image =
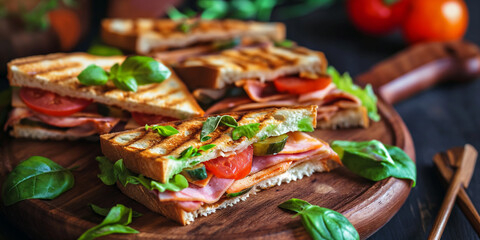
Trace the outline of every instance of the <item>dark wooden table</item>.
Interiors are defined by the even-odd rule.
[[[412,135],[416,150],[417,167],[418,175],[417,185],[411,192],[406,202],[396,215],[369,239],[426,239],[443,199],[446,189],[443,185],[440,177],[432,162],[432,158],[434,154],[454,146],[459,146],[470,143],[480,151],[480,80],[465,84],[446,84],[438,86],[417,95],[395,105],[396,109],[404,120]],[[342,0],[330,7],[318,10],[305,17],[287,20],[288,38],[296,41],[300,44],[311,48],[324,51],[331,65],[335,66],[339,71],[349,71],[353,77],[365,71],[378,62],[407,47],[398,33],[382,38],[374,38],[363,35],[354,29],[347,18]],[[459,208],[455,206],[448,222],[442,239],[479,239]],[[480,46],[480,0],[466,0],[470,14],[469,26],[465,39]],[[27,238],[25,233],[10,225],[7,220],[0,216],[0,239],[22,239]],[[480,165],[478,165],[467,192],[476,206],[480,209]],[[102,16],[96,13],[93,22],[98,21]],[[94,3],[101,4],[96,10],[105,9],[104,3]],[[97,32],[93,29],[90,40]],[[83,51],[88,43],[78,49]],[[278,16],[274,16],[273,20],[279,20]]]

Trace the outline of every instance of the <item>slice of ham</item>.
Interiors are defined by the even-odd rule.
[[[295,98],[295,95],[283,93],[279,93],[274,86],[273,82],[261,82],[257,80],[242,80],[244,90],[250,98],[252,100],[256,102],[267,102],[282,99],[291,98]]]
[[[306,133],[302,132],[291,132],[287,134],[288,138],[286,143],[283,149],[277,154],[290,154],[304,152],[315,149],[324,147],[324,146],[329,144],[324,143],[324,142],[313,137]]]
[[[218,102],[205,111],[205,115],[209,115],[215,113],[219,113],[227,111],[232,108],[236,106],[245,104],[253,102],[252,100],[247,97],[237,97],[235,98],[227,98]]]
[[[162,193],[158,193],[158,197],[160,201],[198,201],[206,203],[213,203],[218,201],[223,194],[231,185],[235,180],[233,179],[226,179],[220,178],[213,176],[209,183],[204,187],[198,187],[194,185],[189,185],[189,187],[177,192],[166,191]]]
[[[43,114],[38,113],[27,108],[14,108],[11,112],[8,120],[5,126],[5,130],[9,126],[13,125],[21,121],[20,120],[28,118],[34,121],[39,121],[55,127],[68,128],[65,133],[77,136],[87,136],[95,134],[101,134],[110,132],[121,119],[110,117],[103,117],[97,114],[93,114],[89,113],[84,114],[85,117],[63,117],[51,116]]]
[[[300,95],[299,97],[298,95],[298,102],[316,101],[320,101],[324,99],[334,88],[335,90],[335,85],[332,83],[330,83],[326,88],[316,91]]]

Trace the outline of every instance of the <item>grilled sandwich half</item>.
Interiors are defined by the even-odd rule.
[[[313,104],[318,105],[317,126],[321,128],[362,127],[368,127],[369,121],[366,108],[362,105],[362,101],[357,96],[341,90],[332,82],[330,76],[326,74],[327,66],[327,61],[323,53],[300,47],[293,47],[289,48],[272,46],[224,50],[218,54],[202,56],[191,57],[174,66],[174,70],[193,92],[194,96],[200,101],[210,105],[206,111],[207,114],[235,111],[242,111],[258,109],[269,107],[277,107],[297,105],[308,105]],[[307,85],[290,85],[294,83],[304,81],[312,83]],[[314,88],[309,87],[313,84]]]
[[[144,128],[102,135],[101,140],[102,153],[117,166],[120,158],[123,164],[119,171],[126,168],[134,175],[144,179],[143,183],[133,181],[116,183],[122,192],[156,212],[160,213],[184,225],[192,223],[198,216],[204,216],[243,200],[256,191],[308,176],[315,172],[329,171],[341,164],[338,157],[328,144],[301,131],[313,131],[313,127],[316,123],[317,106],[308,106],[281,108],[274,108],[249,112],[224,114],[234,118],[240,127],[258,123],[258,129],[252,136],[242,136],[234,141],[231,133],[238,128],[221,124],[209,135],[209,139],[202,142],[200,138],[202,129],[209,120],[205,117],[182,121],[163,123],[158,125],[173,127],[178,130],[177,134],[166,137],[161,136],[154,130]],[[156,184],[144,184],[153,181],[160,184],[171,183],[172,179],[178,180],[178,175],[184,176],[188,181],[187,187],[174,191],[148,187]],[[209,146],[208,150],[199,151],[200,155],[192,155],[186,159],[185,152],[192,148],[199,149]]]
[[[203,112],[182,82],[173,74],[161,83],[156,83],[140,86],[136,92],[129,92],[118,89],[110,82],[101,86],[87,86],[80,83],[77,77],[89,64],[95,64],[107,70],[115,64],[124,61],[125,56],[105,57],[94,56],[84,53],[59,53],[49,55],[28,57],[13,60],[8,65],[8,76],[11,86],[15,87],[13,92],[12,101],[13,110],[4,128],[12,127],[10,134],[15,137],[23,137],[39,139],[73,139],[106,133],[114,130],[123,130],[126,126],[131,125],[136,127],[141,126],[132,121],[132,114],[138,120],[153,118],[157,120],[163,118],[167,120],[192,118],[202,116]],[[52,95],[53,102],[57,99],[80,99],[84,102],[90,103],[84,110],[65,116],[60,116],[47,110],[40,111],[24,101],[27,94],[34,96]]]
[[[199,55],[218,50],[224,44],[232,40],[238,40],[245,44],[249,44],[267,41],[279,41],[285,39],[285,26],[281,23],[268,23],[248,21],[232,20],[215,20],[191,19],[178,21],[167,19],[106,19],[102,21],[102,38],[105,43],[117,47],[143,55],[149,54],[154,56],[163,60],[174,60],[181,59],[187,56]]]

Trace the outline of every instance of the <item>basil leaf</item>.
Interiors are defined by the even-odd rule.
[[[166,183],[162,183],[155,181],[152,180],[150,184],[150,190],[154,189],[160,191],[158,192],[163,192],[167,190],[176,192],[188,187],[188,182],[186,178],[182,175],[180,174],[176,174],[175,176]]]
[[[106,71],[102,68],[94,64],[91,64],[80,73],[77,77],[81,84],[86,85],[105,85],[108,80],[108,75]]]
[[[242,136],[246,136],[249,140],[250,139],[256,135],[259,132],[260,128],[259,130],[260,123],[250,123],[252,124],[243,125],[235,128],[232,132],[232,138],[233,140],[237,140],[241,138]]]
[[[215,144],[209,144],[207,145],[201,146],[199,149],[199,151],[206,151],[216,146]]]
[[[366,108],[368,112],[368,116],[374,121],[380,121],[380,116],[377,110],[377,98],[373,91],[371,86],[369,83],[364,89],[354,84],[352,79],[348,73],[344,73],[342,76],[334,67],[330,66],[327,70],[328,74],[332,77],[332,81],[336,86],[340,90],[344,91],[356,96],[361,100],[362,104]]]
[[[209,117],[203,124],[202,129],[200,135],[200,141],[203,142],[208,140],[212,137],[207,136],[216,130],[220,124],[222,124],[229,127],[233,127],[234,128],[238,126],[238,124],[236,120],[232,117],[227,115],[225,115],[221,116]]]
[[[168,9],[167,14],[168,15],[170,19],[175,20],[185,19],[189,17],[188,16],[184,14],[174,7],[173,6]]]
[[[114,85],[118,88],[125,91],[131,91],[136,92],[138,88],[138,86],[137,82],[133,76],[127,75],[117,75],[113,80]]]
[[[114,56],[123,55],[122,51],[119,49],[111,46],[100,44],[95,44],[91,46],[90,46],[88,50],[86,51],[90,54],[100,56]]]
[[[404,179],[408,179],[413,180],[412,187],[415,187],[416,183],[416,165],[404,151],[397,147],[388,145],[384,145],[388,156],[392,159],[393,163],[386,160],[389,157],[382,156],[378,153],[383,151],[377,151],[379,146],[365,146],[368,145],[377,145],[379,141],[357,142],[349,142],[348,144],[343,141],[334,141],[331,145],[333,150],[337,152],[341,158],[343,163],[348,169],[356,174],[368,179],[375,181],[379,181],[389,177],[394,177]]]
[[[98,225],[88,230],[79,237],[78,240],[82,240],[93,239],[98,237],[107,235],[115,233],[140,233],[134,229],[127,226],[126,225],[130,224],[132,219],[132,209],[128,208],[121,204],[117,204],[116,206],[112,207],[103,221]]]
[[[74,184],[74,177],[70,170],[66,169],[49,159],[41,156],[33,156],[18,164],[8,175],[2,187],[2,196],[4,204],[8,206],[25,199],[54,199],[64,192],[72,188]]]
[[[178,133],[179,133],[179,131],[173,127],[168,125],[166,126],[157,126],[159,125],[149,126],[147,123],[145,126],[145,130],[147,131],[150,129],[154,130],[152,131],[157,131],[158,134],[165,137],[174,135]]]
[[[313,132],[314,130],[314,126],[312,124],[312,118],[310,117],[305,117],[299,121],[297,125],[298,129],[298,131],[305,132]]]
[[[291,48],[295,46],[295,42],[294,42],[290,40],[286,39],[284,40],[275,42],[274,44],[276,47]]]
[[[150,57],[142,56],[130,56],[132,57],[127,57],[120,67],[117,77],[123,78],[127,76],[136,80],[135,82],[139,85],[154,83],[160,83],[164,80],[171,76],[171,72],[167,67],[161,63]]]
[[[107,208],[103,208],[98,206],[94,204],[89,204],[89,205],[94,212],[99,215],[103,216],[107,216],[109,212],[111,209]],[[139,217],[143,215],[143,214],[140,213],[135,211],[132,211],[132,216],[135,217]]]
[[[106,157],[102,156],[95,157],[97,158],[95,159],[99,162],[99,166],[101,173],[96,176],[99,177],[103,183],[107,185],[111,185],[115,184],[117,180],[114,173],[113,163],[110,162]]]
[[[339,213],[330,209],[324,208],[314,205],[312,205],[305,201],[299,199],[293,198],[279,205],[279,207],[285,209],[297,212],[297,215],[301,215],[302,223],[309,234],[313,239],[332,239],[359,240],[359,234],[346,217]]]
[[[113,166],[112,170],[105,161],[110,161],[105,157],[97,157],[97,161],[99,161],[99,165],[101,172],[98,176],[104,184],[108,185],[112,185],[118,181],[124,186],[128,184],[141,184],[146,188],[150,190],[156,189],[160,192],[169,191],[179,191],[187,187],[188,187],[188,182],[184,176],[179,174],[175,175],[166,183],[161,183],[151,179],[149,179],[140,174],[136,175],[126,168],[124,164],[122,159],[117,160]],[[104,179],[109,179],[105,181]]]
[[[343,158],[344,151],[347,151],[356,155],[361,156],[365,158],[369,158],[376,161],[382,161],[387,163],[394,164],[393,160],[383,143],[377,140],[366,141],[362,142],[342,141],[337,140],[332,143],[332,149],[337,152],[340,158]]]

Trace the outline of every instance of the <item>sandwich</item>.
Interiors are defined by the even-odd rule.
[[[271,45],[264,47],[255,47],[240,49],[228,49],[212,55],[190,57],[174,66],[174,70],[192,91],[194,96],[207,108],[206,114],[236,111],[245,111],[265,108],[298,105],[309,105],[313,104],[318,106],[317,127],[334,129],[344,127],[368,127],[369,123],[368,115],[377,121],[376,98],[370,86],[364,89],[354,85],[348,74],[341,75],[332,68],[327,69],[327,61],[323,53],[296,46],[284,47]]]
[[[317,172],[328,171],[341,165],[338,155],[332,150],[326,142],[317,139],[304,132],[313,131],[316,123],[317,105],[283,108],[273,108],[248,112],[234,113],[165,123],[132,130],[101,135],[101,148],[105,158],[99,157],[101,172],[99,178],[108,185],[116,184],[123,193],[150,209],[184,225],[192,223],[196,218],[213,213],[217,210],[231,206],[260,190],[303,178]],[[162,136],[167,128],[176,132]]]
[[[12,100],[12,110],[5,125],[5,130],[11,127],[10,136],[38,139],[75,139],[93,136],[97,138],[100,134],[132,128],[154,122],[168,121],[203,116],[203,111],[196,102],[186,87],[170,69],[150,58],[150,60],[165,72],[164,80],[149,84],[139,85],[136,92],[122,90],[116,87],[110,80],[104,85],[83,85],[77,77],[89,66],[93,64],[102,69],[108,70],[117,64],[127,62],[125,56],[105,57],[94,56],[84,53],[59,53],[41,56],[37,56],[15,59],[8,64],[8,78],[13,89]]]
[[[262,42],[279,41],[285,39],[285,26],[281,23],[267,23],[250,21],[230,20],[208,20],[195,18],[193,19],[178,20],[162,19],[106,19],[102,21],[101,28],[101,32],[102,40],[109,45],[142,55],[150,55],[158,59],[166,61],[175,61],[183,59],[188,56],[202,55],[238,45],[244,45],[261,44]]]

